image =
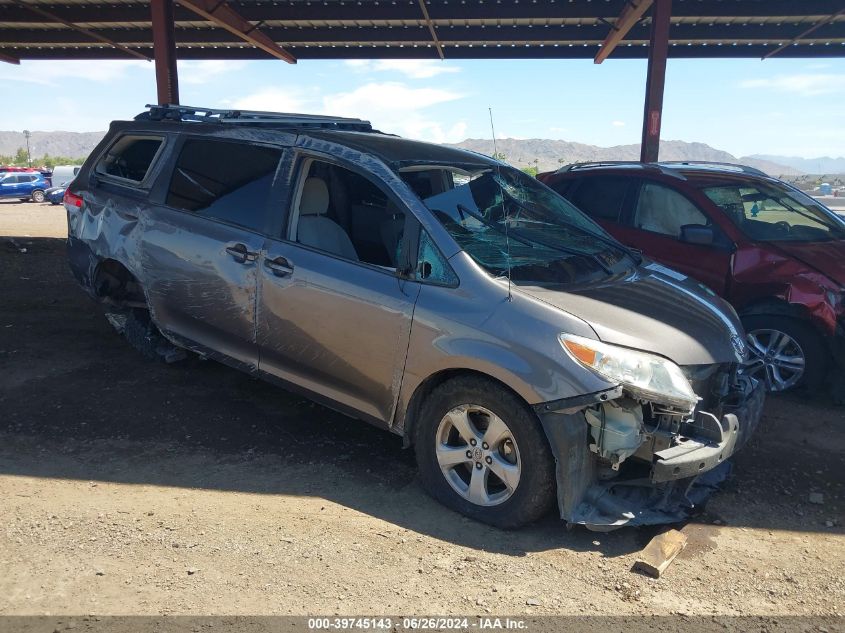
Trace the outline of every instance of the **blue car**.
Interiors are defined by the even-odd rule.
[[[57,205],[62,203],[64,194],[69,182],[65,182],[60,185],[48,188],[45,193],[46,194],[46,198],[52,205]]]
[[[41,174],[37,172],[10,172],[3,175],[0,179],[0,198],[17,198],[23,201],[31,199],[36,202],[44,202],[46,198],[45,192],[49,185],[45,177]]]

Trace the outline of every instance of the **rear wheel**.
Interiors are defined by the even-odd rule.
[[[823,341],[810,325],[797,319],[772,315],[752,315],[742,319],[747,335],[750,357],[745,367],[745,372],[764,382],[769,391],[786,391],[802,386],[814,389],[820,386],[825,376],[827,361]]]
[[[42,190],[36,190],[32,192],[31,197],[33,201],[39,203],[44,202],[45,198],[45,192]]]
[[[429,494],[445,505],[474,519],[502,528],[515,528],[535,521],[548,511],[554,500],[554,462],[548,442],[536,416],[518,397],[492,381],[473,376],[453,379],[437,387],[428,397],[421,410],[415,436],[415,447],[422,484]]]

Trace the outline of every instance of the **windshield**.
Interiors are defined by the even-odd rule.
[[[564,199],[521,171],[505,166],[461,169],[454,167],[413,166],[401,169],[400,174],[467,254],[490,273],[502,277],[510,272],[511,280],[538,283],[563,283],[586,280],[626,271],[636,264],[633,255]]]
[[[777,241],[810,242],[845,239],[845,222],[812,198],[796,190],[771,182],[744,181],[727,184],[710,185],[702,187],[702,191],[729,216],[732,221],[750,238],[760,241]]]

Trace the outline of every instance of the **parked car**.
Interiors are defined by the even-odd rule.
[[[56,205],[62,204],[65,191],[70,182],[71,181],[66,181],[57,186],[52,186],[45,191],[46,198],[51,204]]]
[[[482,155],[378,133],[365,121],[314,116],[204,110],[155,106],[132,121],[115,122],[65,194],[71,269],[83,288],[105,306],[111,323],[146,356],[175,360],[187,350],[287,386],[333,408],[397,433],[414,446],[424,488],[442,503],[473,518],[501,527],[516,527],[541,517],[556,500],[564,520],[600,529],[680,520],[725,472],[727,459],[747,440],[760,417],[765,388],[737,372],[746,352],[740,323],[730,306],[698,284],[661,266],[643,260],[534,178]]]
[[[31,199],[36,202],[43,202],[45,199],[45,194],[48,184],[44,176],[37,172],[11,172],[5,174],[0,180],[0,198],[17,198],[23,201]]]
[[[751,357],[746,371],[765,381],[771,391],[785,391],[802,385],[819,387],[836,361],[845,359],[845,220],[799,190],[756,169],[736,165],[686,162],[650,164],[626,163],[576,164],[538,178],[575,204],[620,241],[679,272],[696,278],[728,301],[737,309],[746,330]]]
[[[63,183],[72,181],[78,173],[80,169],[80,165],[57,165],[52,169],[51,180],[52,186],[57,186]]]

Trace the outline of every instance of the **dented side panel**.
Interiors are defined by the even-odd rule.
[[[845,314],[845,305],[834,306],[830,300],[829,291],[836,289],[837,284],[827,276],[811,268],[790,254],[780,252],[774,248],[762,248],[758,246],[743,246],[735,253],[734,276],[730,299],[740,312],[760,302],[775,299],[794,309],[798,315],[811,317],[817,328],[827,336],[834,336],[838,319]]]

